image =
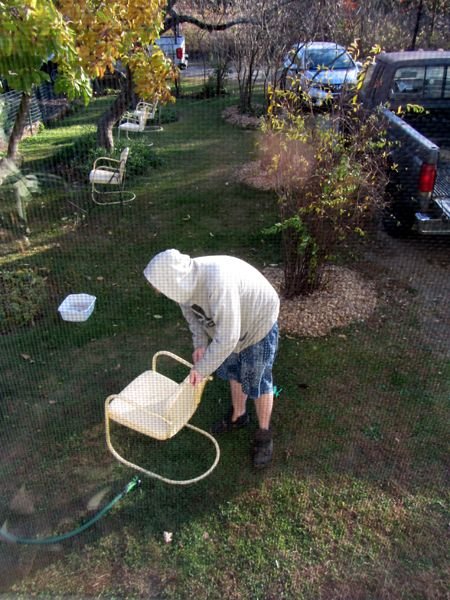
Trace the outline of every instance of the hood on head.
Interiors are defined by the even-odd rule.
[[[193,261],[189,255],[183,254],[175,249],[169,249],[158,254],[150,261],[144,270],[144,275],[151,285],[166,296],[172,300],[179,303],[185,303],[191,298],[194,288]]]

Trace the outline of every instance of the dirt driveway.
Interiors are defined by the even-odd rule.
[[[389,300],[413,308],[417,319],[417,341],[442,357],[450,357],[450,237],[421,237],[414,235],[404,239],[396,239],[389,236],[381,228],[376,234],[375,241],[365,250],[363,260],[359,262],[359,267],[369,276],[374,278],[380,293],[390,296]]]

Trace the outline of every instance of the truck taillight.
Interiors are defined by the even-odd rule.
[[[176,57],[179,61],[180,60],[183,58],[183,49],[182,47],[178,47],[177,49],[176,47]]]
[[[436,176],[436,167],[435,165],[423,163],[420,171],[418,188],[420,192],[427,193],[432,192],[434,187]]]

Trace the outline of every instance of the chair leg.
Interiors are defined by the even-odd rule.
[[[124,183],[122,180],[122,184],[120,190],[120,199],[121,215],[123,215],[124,209]]]
[[[189,485],[197,482],[208,476],[216,467],[220,458],[220,448],[217,442],[213,436],[207,432],[190,424],[186,424],[186,427],[208,438],[213,444],[215,451],[215,457],[213,462],[209,468],[202,474],[191,479],[183,480],[175,480],[167,478],[154,472],[148,470],[136,464],[129,461],[119,454],[113,446],[111,439],[110,430],[109,403],[116,397],[114,395],[107,398],[105,404],[105,434],[107,446],[112,455],[119,461],[127,466],[140,472],[148,476],[173,485]]]

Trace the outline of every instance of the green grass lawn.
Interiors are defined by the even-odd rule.
[[[249,449],[251,430],[220,439],[221,461],[210,477],[195,485],[180,488],[144,478],[140,491],[131,493],[89,531],[51,548],[18,547],[0,543],[0,591],[18,598],[174,598],[290,599],[445,598],[449,581],[445,531],[448,524],[447,452],[450,367],[417,343],[413,313],[387,305],[384,319],[356,325],[315,340],[282,335],[275,373],[276,383],[283,388],[274,411],[275,452],[273,464],[262,473],[251,468]],[[236,180],[236,169],[256,156],[257,134],[229,126],[221,118],[221,109],[236,102],[235,96],[209,100],[179,99],[174,108],[178,120],[164,124],[164,132],[148,134],[160,163],[126,182],[138,197],[127,207],[96,207],[84,220],[76,217],[68,199],[89,203],[88,186],[75,182],[67,193],[56,187],[30,207],[31,245],[23,254],[11,247],[0,255],[1,266],[31,266],[47,276],[48,299],[42,317],[32,326],[1,337],[0,472],[0,519],[21,535],[35,536],[70,530],[89,516],[88,500],[103,489],[105,503],[135,474],[112,458],[104,442],[103,402],[148,367],[153,353],[164,348],[190,359],[191,337],[177,305],[152,293],[141,272],[154,253],[172,246],[194,255],[226,253],[236,255],[259,267],[280,261],[278,242],[260,233],[277,219],[275,196],[245,187]],[[155,442],[114,429],[116,444],[137,461],[167,476],[187,478],[203,472],[214,456],[209,445],[185,430],[167,443]],[[68,166],[54,162],[60,151],[95,130],[95,119],[110,99],[102,98],[22,144],[26,168],[53,165],[56,175]],[[66,294],[85,291],[98,297],[91,319],[78,325],[61,321],[56,310]],[[205,428],[228,407],[227,385],[216,380],[208,384],[193,423]],[[10,502],[21,488],[28,499],[28,514],[10,510]],[[175,378],[184,372],[167,362],[165,371]],[[172,533],[172,541],[166,544],[163,533]]]

